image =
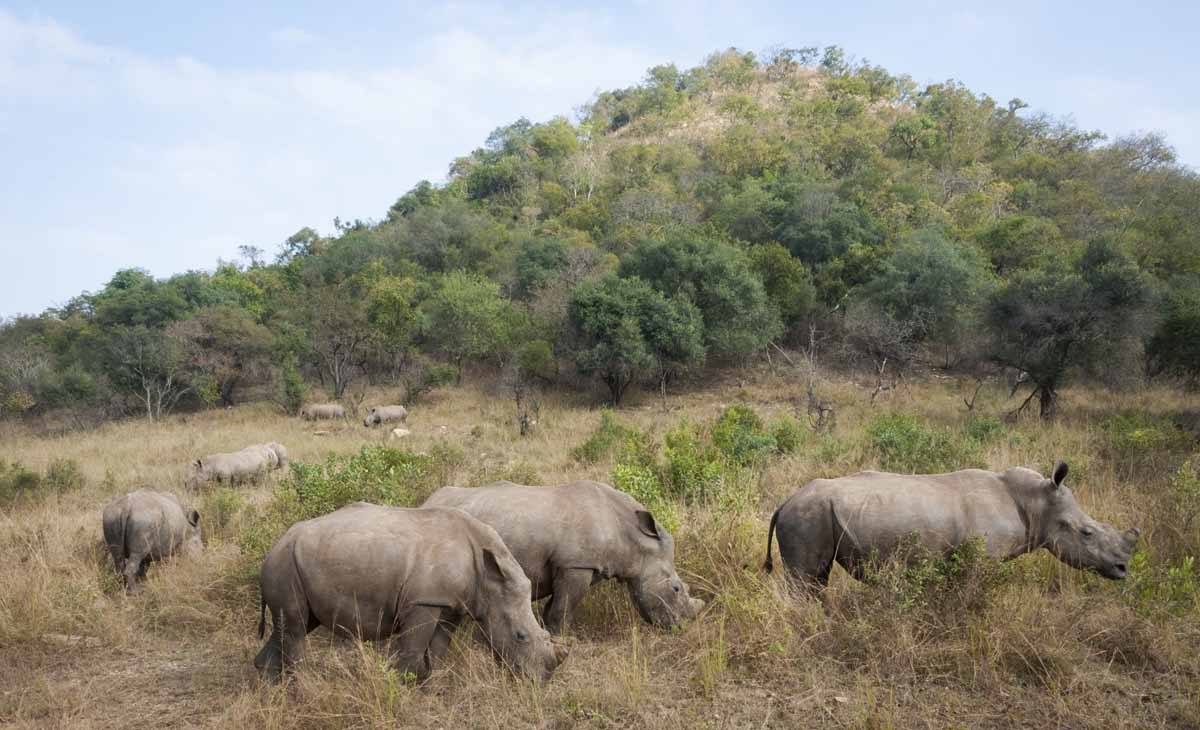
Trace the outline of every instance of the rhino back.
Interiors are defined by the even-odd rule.
[[[966,470],[947,474],[931,475],[904,475],[870,472],[829,480],[816,480],[800,491],[789,508],[797,518],[833,520],[838,554],[878,552],[885,557],[902,541],[915,533],[924,547],[937,552],[959,545],[975,536],[984,536],[989,553],[1001,558],[1011,554],[1024,539],[1025,533],[1019,510],[998,474],[981,470]]]
[[[182,543],[187,531],[187,521],[182,507],[174,496],[150,490],[139,490],[128,495],[126,499],[127,508],[124,527],[126,555],[144,554],[158,560],[172,554]]]
[[[387,635],[406,608],[416,604],[446,606],[460,610],[471,603],[476,590],[478,543],[489,541],[471,526],[469,517],[450,510],[391,508],[359,503],[293,526],[267,557],[263,573],[263,592],[267,602],[287,600],[299,585],[312,613],[324,624],[372,638]]]
[[[580,481],[557,487],[535,487],[502,482],[469,489],[450,487],[436,492],[426,504],[460,508],[494,528],[534,584],[547,585],[553,576],[554,566],[591,568],[609,574],[628,573],[637,561],[637,540],[630,535],[636,528],[633,511],[638,504],[626,495],[596,482]]]

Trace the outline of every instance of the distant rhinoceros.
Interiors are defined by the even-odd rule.
[[[315,404],[304,406],[301,410],[301,416],[306,420],[310,421],[341,418],[345,418],[345,408],[339,404],[333,403],[328,403],[324,404]]]
[[[404,406],[398,405],[392,405],[390,406],[376,406],[371,408],[364,420],[364,426],[370,427],[376,425],[391,422],[405,422],[408,414],[407,410]]]
[[[778,532],[779,552],[792,578],[803,585],[825,586],[834,561],[860,580],[870,559],[890,559],[907,540],[916,539],[916,546],[939,555],[977,537],[984,539],[989,556],[1007,560],[1044,547],[1069,566],[1092,570],[1109,579],[1123,579],[1140,533],[1135,528],[1124,532],[1094,520],[1081,510],[1070,489],[1063,484],[1069,468],[1060,461],[1050,479],[1026,468],[1011,468],[1001,473],[975,469],[935,475],[901,475],[869,471],[834,479],[816,479],[794,493],[772,516],[768,533],[766,570],[772,570],[771,545],[772,533]]]
[[[289,462],[288,457],[288,452],[285,446],[277,442],[270,442],[260,445],[274,452],[275,458],[275,464],[273,468],[286,468]]]
[[[200,515],[196,510],[185,508],[175,495],[146,488],[114,498],[103,508],[102,525],[106,545],[113,559],[115,571],[122,577],[127,593],[137,593],[150,562],[157,561],[177,553],[193,556],[199,554],[203,547],[199,525]]]
[[[267,678],[276,678],[304,656],[307,634],[321,624],[340,634],[370,640],[392,638],[392,663],[401,671],[425,677],[445,653],[456,625],[467,615],[475,620],[497,657],[515,671],[544,682],[567,656],[566,648],[552,644],[549,634],[538,625],[530,606],[530,583],[494,529],[458,510],[387,507],[358,502],[323,516],[294,524],[267,553],[261,572],[260,638],[264,635],[266,613],[269,609],[274,629],[255,660],[255,667]]]
[[[496,529],[533,584],[533,600],[551,596],[544,609],[544,624],[553,634],[565,632],[571,613],[592,584],[613,577],[625,582],[644,621],[670,628],[698,615],[705,602],[690,597],[687,585],[676,575],[673,539],[669,532],[657,524],[651,513],[629,495],[601,483],[580,480],[560,487],[530,487],[503,481],[476,488],[443,487],[433,494],[423,506],[460,508]]]
[[[196,460],[194,464],[194,472],[188,484],[194,487],[207,482],[213,482],[234,484],[259,480],[269,472],[279,467],[279,452],[271,445],[259,445],[248,446],[236,452],[211,454]]]

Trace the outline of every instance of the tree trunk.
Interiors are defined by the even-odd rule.
[[[1039,390],[1039,414],[1042,420],[1049,420],[1054,418],[1056,412],[1057,400],[1057,394],[1054,388],[1049,386],[1042,386]]]

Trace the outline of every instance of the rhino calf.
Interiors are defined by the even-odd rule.
[[[103,508],[102,524],[105,543],[113,559],[115,571],[122,577],[126,591],[130,593],[138,592],[150,563],[178,553],[194,556],[199,554],[203,548],[199,526],[200,516],[196,510],[185,508],[175,495],[143,487],[134,492],[114,498]]]
[[[1110,525],[1097,522],[1082,511],[1069,488],[1063,485],[1069,468],[1060,461],[1050,479],[1026,468],[1011,468],[1001,473],[975,469],[935,475],[901,475],[868,471],[842,478],[814,480],[793,494],[771,517],[764,569],[772,570],[771,535],[778,533],[779,551],[791,577],[803,586],[823,587],[835,562],[859,579],[872,558],[891,559],[914,533],[919,547],[934,553],[945,553],[976,537],[984,539],[989,556],[1006,560],[1044,547],[1069,566],[1092,570],[1109,579],[1123,579],[1139,536],[1138,529],[1122,532]]]
[[[301,415],[304,419],[309,421],[345,418],[345,408],[339,404],[333,403],[327,403],[325,404],[314,404],[305,406],[301,410]]]
[[[407,418],[408,412],[404,406],[396,405],[390,406],[376,406],[371,408],[364,420],[364,426],[369,427],[385,423],[394,422],[405,422]]]
[[[281,463],[280,454],[286,464],[286,449],[281,445],[273,443],[253,445],[232,453],[222,453],[212,454],[196,460],[194,464],[194,472],[188,484],[193,487],[206,482],[213,482],[234,484],[261,480],[269,472],[280,467]]]
[[[674,542],[669,532],[656,523],[651,513],[629,495],[599,482],[579,481],[560,487],[530,487],[504,481],[477,488],[445,487],[432,494],[423,506],[459,508],[495,528],[533,585],[533,600],[550,597],[542,613],[545,625],[553,634],[565,632],[572,612],[592,584],[614,577],[625,582],[644,621],[669,628],[698,615],[705,602],[690,597],[687,585],[679,578],[674,565]]]
[[[397,669],[425,678],[446,651],[455,628],[464,617],[473,617],[496,656],[516,672],[544,682],[565,658],[567,649],[554,645],[531,613],[529,581],[494,530],[459,510],[384,507],[360,502],[292,526],[267,553],[261,572],[260,639],[264,635],[266,612],[271,612],[273,632],[255,659],[256,668],[267,678],[274,679],[304,656],[308,633],[321,624],[341,635],[370,640],[391,638],[392,662]]]

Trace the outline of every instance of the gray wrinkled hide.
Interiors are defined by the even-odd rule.
[[[305,406],[301,410],[301,415],[304,419],[312,421],[328,419],[345,418],[345,408],[339,404],[333,403],[326,404],[314,404]]]
[[[544,682],[567,655],[537,623],[530,608],[530,583],[495,531],[465,513],[455,510],[385,507],[359,502],[326,515],[293,525],[268,552],[261,571],[262,603],[272,616],[273,632],[256,658],[255,666],[266,676],[273,679],[304,656],[307,634],[321,624],[340,634],[369,640],[390,639],[393,662],[399,670],[427,677],[435,662],[445,654],[455,627],[467,615],[477,621],[494,653],[515,671]],[[260,621],[260,638],[264,631],[265,615]]]
[[[175,495],[143,487],[134,492],[114,498],[103,509],[102,520],[105,543],[113,559],[115,570],[123,579],[127,592],[138,592],[150,562],[157,561],[178,553],[195,556],[203,549],[199,524],[199,512],[185,508]]]
[[[231,483],[256,481],[280,466],[279,453],[271,444],[257,444],[242,449],[236,452],[211,454],[195,461],[195,472],[190,481],[193,486],[206,482]],[[286,460],[286,450],[283,456]]]
[[[275,454],[276,462],[275,468],[286,468],[289,462],[287,449],[281,444],[277,442],[271,442],[263,445]]]
[[[389,406],[376,406],[371,408],[364,420],[364,426],[368,427],[385,423],[394,422],[405,422],[408,414],[407,410],[404,406],[398,405],[391,405]]]
[[[771,570],[771,531],[777,532],[780,554],[791,576],[803,584],[825,586],[834,561],[858,578],[872,555],[886,560],[915,538],[918,546],[936,554],[946,552],[976,537],[983,537],[989,556],[1005,560],[1045,547],[1070,566],[1093,570],[1110,579],[1123,578],[1138,537],[1138,530],[1122,531],[1094,520],[1080,509],[1070,489],[1063,484],[1068,467],[1060,462],[1051,480],[1026,468],[1011,468],[1001,473],[975,469],[936,475],[902,475],[868,471],[841,478],[815,480],[793,494],[774,514],[769,531],[766,570]]]
[[[496,529],[532,583],[534,600],[550,596],[543,613],[545,625],[553,633],[565,632],[571,613],[591,584],[610,578],[624,580],[644,620],[668,628],[696,616],[705,603],[690,597],[687,585],[676,575],[673,537],[655,522],[653,516],[632,497],[609,486],[593,481],[579,481],[559,487],[530,487],[503,481],[476,488],[443,487],[426,500],[425,506],[455,507],[466,511]]]

